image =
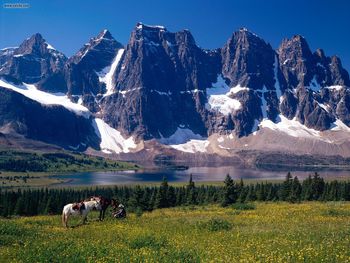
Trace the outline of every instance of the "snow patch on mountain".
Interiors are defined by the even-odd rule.
[[[236,99],[230,97],[231,93],[235,93],[241,90],[247,89],[239,86],[232,88],[232,92],[221,75],[218,75],[216,83],[213,83],[211,88],[207,89],[208,103],[205,105],[208,110],[212,110],[217,111],[225,115],[228,115],[233,112],[241,108],[241,103]]]
[[[50,93],[42,91],[37,89],[35,85],[23,83],[22,85],[16,86],[0,78],[0,86],[5,88],[10,89],[23,95],[33,100],[45,105],[60,105],[73,112],[84,117],[88,118],[90,117],[90,113],[88,109],[82,105],[77,104],[72,102],[68,97],[68,96],[63,93]]]
[[[46,42],[44,43],[47,45],[47,49],[56,50],[53,46]]]
[[[339,85],[335,85],[333,86],[325,87],[331,90],[334,90],[339,91],[344,88],[343,86]]]
[[[161,139],[157,140],[161,143],[169,146],[180,151],[192,153],[199,152],[206,152],[206,148],[209,144],[209,141],[204,138],[198,134],[195,134],[192,130],[184,128],[177,128],[177,129],[174,134],[167,138],[164,138],[161,134]]]
[[[348,127],[345,123],[338,119],[332,124],[332,126],[330,130],[333,131],[343,131],[350,132],[350,127]]]
[[[330,142],[327,138],[323,138],[321,135],[321,132],[314,129],[309,128],[302,124],[295,118],[291,120],[290,120],[282,115],[279,115],[280,122],[275,123],[268,119],[264,119],[260,124],[259,126],[262,128],[269,128],[269,129],[285,133],[293,137],[318,139],[323,141]]]
[[[173,145],[171,145],[169,146],[180,151],[191,153],[202,152],[204,153],[207,152],[207,146],[209,145],[209,141],[205,140],[191,140],[183,144]]]
[[[111,65],[103,69],[101,72],[97,73],[99,77],[99,81],[105,83],[107,92],[103,95],[106,96],[111,95],[113,92],[114,87],[113,78],[114,73],[117,67],[124,52],[124,49],[119,49],[117,52],[116,56],[113,61]]]
[[[246,87],[242,87],[239,85],[236,86],[231,88],[229,92],[227,93],[231,95],[231,94],[235,94],[241,91],[247,91],[250,89]]]
[[[321,86],[317,81],[316,76],[314,76],[310,83],[309,88],[313,91],[317,92],[320,91],[321,87]]]
[[[97,135],[98,135],[101,140],[100,147],[102,152],[110,154],[114,152],[118,154],[121,153],[127,153],[131,150],[137,147],[137,146],[132,136],[126,139],[122,136],[120,132],[110,126],[101,119],[95,118],[93,121],[93,126]]]
[[[167,138],[166,138],[161,135],[161,137],[158,141],[163,144],[169,145],[174,144],[181,144],[187,142],[192,139],[201,140],[204,138],[201,135],[197,134],[195,134],[192,130],[185,128],[177,128],[177,129],[174,134]]]
[[[275,83],[275,87],[277,98],[278,98],[280,103],[282,103],[283,100],[282,93],[279,80],[278,77],[278,66],[279,68],[277,54],[275,55],[274,68],[274,75]]]
[[[261,109],[263,117],[263,119],[266,119],[267,117],[267,102],[265,98],[265,93],[269,91],[267,90],[265,85],[264,84],[261,96],[261,102],[262,100]]]

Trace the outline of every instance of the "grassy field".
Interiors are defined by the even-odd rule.
[[[78,226],[77,218],[71,223],[75,226],[65,230],[61,225],[60,216],[41,216],[25,218],[0,219],[0,262],[350,262],[350,203],[339,202],[333,203],[310,202],[299,204],[277,203],[256,203],[250,206],[242,206],[223,208],[217,206],[199,207],[186,207],[156,210],[150,213],[145,213],[140,218],[131,213],[126,220],[118,220],[108,219],[104,222],[96,222],[97,214],[92,215],[87,225]]]

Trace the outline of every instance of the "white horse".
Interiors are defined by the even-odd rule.
[[[78,210],[74,210],[73,207],[76,204],[68,204],[64,206],[62,213],[62,220],[63,226],[68,227],[68,220],[70,216],[81,216],[82,218],[82,222],[83,224],[86,222],[87,216],[90,211],[94,209],[101,210],[101,205],[99,200],[93,200],[89,201],[83,201],[85,208],[81,210],[81,212]]]

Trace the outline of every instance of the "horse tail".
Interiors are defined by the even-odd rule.
[[[65,208],[63,208],[62,215],[62,222],[63,226],[67,227],[67,216],[66,212],[67,212]]]

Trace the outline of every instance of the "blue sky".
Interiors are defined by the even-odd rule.
[[[0,47],[17,46],[26,38],[39,31],[48,42],[68,56],[72,55],[85,43],[103,29],[107,28],[119,42],[126,44],[133,28],[139,20],[147,24],[158,24],[166,26],[171,32],[186,28],[191,31],[199,45],[205,48],[212,48],[221,47],[235,30],[245,27],[261,36],[276,49],[284,37],[290,37],[295,34],[300,34],[304,36],[313,50],[319,47],[323,48],[328,56],[335,54],[339,56],[347,70],[350,70],[350,1],[346,0],[247,0],[179,0],[175,1],[147,0],[142,1],[136,0],[127,1],[113,0],[7,0],[2,0],[0,11]],[[15,3],[30,3],[30,9],[3,9],[3,3]]]

